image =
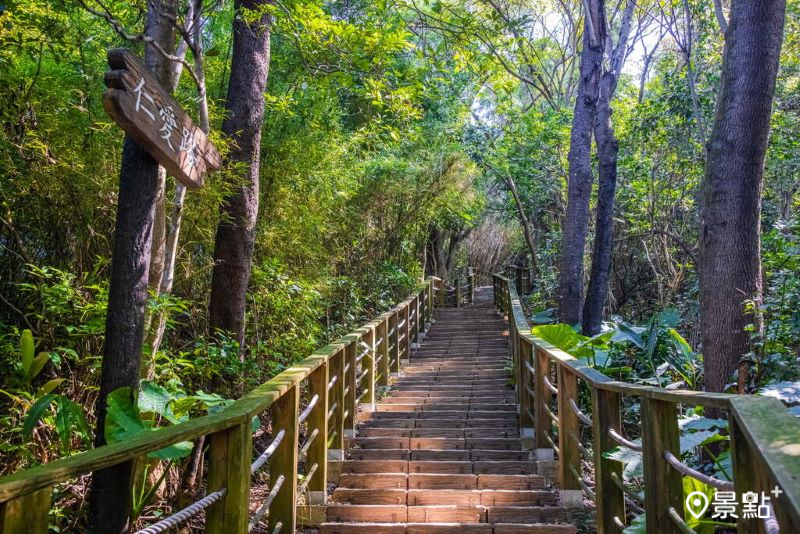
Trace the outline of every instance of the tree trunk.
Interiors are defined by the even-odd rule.
[[[602,77],[598,102],[594,131],[599,163],[599,183],[591,271],[586,300],[584,304],[582,330],[585,335],[597,335],[601,329],[603,314],[609,289],[609,280],[612,261],[614,229],[613,222],[617,175],[618,141],[613,130],[611,102],[616,92],[618,79],[627,56],[628,42],[635,5],[635,1],[629,0],[624,10],[617,43],[613,48],[609,45],[609,67]],[[603,27],[601,33],[607,33],[607,28]]]
[[[252,262],[256,223],[259,201],[259,169],[261,133],[264,111],[264,94],[267,80],[270,56],[270,28],[268,15],[264,15],[249,24],[241,14],[242,10],[263,10],[263,0],[237,0],[234,5],[237,12],[233,22],[233,50],[226,108],[227,113],[222,125],[223,133],[234,143],[227,159],[236,181],[220,207],[221,219],[216,232],[210,306],[210,328],[231,333],[242,347],[244,341],[246,296]]]
[[[572,324],[581,323],[584,296],[583,283],[584,273],[583,269],[584,251],[589,222],[589,206],[592,184],[591,151],[592,130],[594,125],[604,53],[605,35],[605,0],[587,0],[588,8],[585,18],[583,44],[580,62],[581,77],[574,111],[568,159],[569,168],[568,187],[568,203],[562,232],[560,285],[559,294],[559,317],[562,322]]]
[[[104,432],[108,394],[121,387],[138,388],[139,369],[144,329],[144,315],[148,294],[148,281],[155,199],[157,195],[158,163],[127,136],[123,148],[113,253],[100,384],[100,392],[95,409],[97,418],[95,447],[105,445]],[[124,463],[94,472],[92,479],[90,510],[91,532],[127,532],[130,525],[132,462]]]
[[[162,251],[163,259],[157,286],[153,287],[153,274],[151,265],[151,287],[161,295],[170,295],[173,289],[178,243],[181,230],[186,191],[186,187],[176,179],[171,215],[168,226],[164,220],[166,235]],[[202,33],[203,25],[201,0],[192,0],[188,6],[186,20],[191,22],[191,34],[194,63],[194,72],[198,81],[198,110],[199,126],[202,131],[209,134],[210,126],[206,85],[204,71]],[[151,379],[155,370],[153,365],[154,357],[160,348],[166,328],[168,316],[167,312],[161,312],[149,326],[148,333],[145,343],[150,351],[150,356],[143,364],[142,376]],[[156,205],[157,220],[159,207],[166,209],[163,203]],[[157,229],[159,221],[155,222]],[[153,254],[154,261],[157,255]],[[177,85],[177,77],[174,84]]]
[[[118,388],[129,387],[136,392],[140,376],[148,287],[152,281],[156,286],[163,266],[163,201],[165,173],[151,157],[131,139],[126,136],[123,146],[118,203],[100,384],[100,392],[95,409],[97,418],[95,447],[106,444],[104,433],[108,395]],[[90,503],[90,529],[94,532],[128,532],[130,518],[133,463],[128,462],[93,473]],[[145,33],[169,53],[174,53],[175,33],[170,17],[176,13],[176,0],[163,0],[149,4]],[[145,65],[170,92],[175,88],[180,71],[174,63],[166,59],[149,44],[145,49]]]
[[[600,332],[608,288],[609,277],[611,268],[613,247],[613,218],[616,190],[618,143],[611,122],[610,96],[603,96],[600,100],[594,132],[597,146],[599,165],[599,178],[595,230],[590,279],[583,311],[582,330],[585,335],[594,335]],[[611,84],[604,80],[604,89]],[[613,76],[610,72],[604,78]]]
[[[722,391],[738,367],[740,392],[745,389],[748,367],[748,356],[753,349],[753,333],[745,331],[748,325],[755,324],[757,332],[761,330],[761,318],[745,310],[746,301],[760,302],[762,291],[760,260],[760,213],[764,163],[770,127],[770,119],[785,18],[785,0],[735,0],[732,4],[723,57],[722,77],[714,124],[708,147],[708,157],[704,181],[700,263],[700,308],[706,387],[707,391]]]

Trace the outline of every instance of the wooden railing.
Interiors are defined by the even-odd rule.
[[[475,284],[475,276],[472,269],[468,268],[463,276],[458,276],[451,280],[441,280],[441,286],[444,290],[437,293],[438,297],[437,305],[440,307],[460,307],[474,302]]]
[[[534,336],[521,307],[514,282],[501,275],[494,275],[495,306],[507,318],[523,439],[530,438],[539,458],[552,459],[554,452],[558,459],[557,477],[564,504],[580,505],[583,495],[595,502],[598,533],[620,533],[626,526],[626,488],[623,483],[622,463],[604,457],[603,453],[619,445],[643,453],[644,501],[635,505],[646,512],[647,533],[694,533],[686,522],[683,477],[689,476],[722,491],[736,491],[739,504],[743,492],[771,493],[772,519],[745,518],[739,508],[738,533],[775,532],[800,533],[800,422],[775,398],[667,389],[615,381],[581,361]],[[728,414],[734,481],[716,479],[681,463],[679,416],[681,405],[700,406]],[[641,415],[641,444],[626,437],[622,426],[621,409],[626,398],[639,403]],[[582,464],[593,466],[593,482],[583,475]],[[582,430],[591,432],[592,439],[584,444],[580,438]]]
[[[419,286],[408,299],[350,334],[319,350],[249,393],[221,412],[138,435],[129,440],[105,446],[0,479],[0,530],[3,534],[47,532],[51,497],[54,486],[100,469],[131,461],[173,444],[205,437],[209,444],[206,494],[198,502],[140,531],[148,534],[167,531],[205,510],[205,531],[209,533],[244,533],[265,521],[270,532],[294,533],[296,526],[296,504],[299,494],[306,493],[307,502],[320,505],[325,499],[328,460],[342,460],[346,437],[353,437],[359,410],[371,411],[381,388],[387,388],[392,373],[399,373],[402,361],[408,359],[414,342],[432,320],[435,292],[442,284],[437,278],[431,278]],[[266,463],[269,468],[270,490],[253,515],[249,512],[251,479]],[[260,451],[254,451],[252,419],[271,410],[271,442]],[[305,467],[303,474],[297,471],[301,458]]]

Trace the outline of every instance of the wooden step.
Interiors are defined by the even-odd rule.
[[[318,529],[319,534],[406,534],[406,523],[335,523],[327,522],[321,524]]]
[[[493,523],[505,523],[528,524],[543,523],[565,521],[566,514],[563,508],[552,506],[490,506],[488,509],[488,522]]]
[[[363,505],[333,504],[326,507],[326,518],[328,522],[368,522],[391,523],[404,523],[408,521],[407,517],[407,512],[408,508],[404,505]]]
[[[487,523],[487,507],[479,506],[436,505],[429,506],[412,506],[407,508],[407,521],[413,523],[437,523],[444,522],[467,523]]]
[[[559,524],[511,524],[495,523],[493,526],[493,532],[496,534],[523,534],[527,533],[540,534],[576,534],[577,530],[573,525]]]
[[[339,477],[339,486],[354,489],[368,489],[372,490],[393,489],[406,489],[408,486],[408,477],[406,473],[342,473]]]
[[[360,489],[338,487],[340,488],[335,489],[332,495],[333,502],[347,504],[364,504],[387,505],[407,505],[407,491],[404,489]]]

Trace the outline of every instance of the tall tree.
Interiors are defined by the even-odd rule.
[[[613,217],[616,192],[618,143],[612,124],[612,112],[611,101],[615,94],[618,80],[628,52],[628,39],[636,3],[629,0],[623,13],[616,45],[608,50],[609,59],[600,84],[600,92],[595,120],[594,131],[598,160],[598,186],[595,233],[592,257],[590,278],[583,310],[582,327],[584,334],[594,335],[600,332],[603,314],[608,292],[608,285],[612,260],[614,228]]]
[[[269,2],[263,0],[236,0],[234,4],[236,15],[233,22],[233,44],[230,76],[226,104],[226,117],[222,125],[222,131],[232,143],[227,162],[232,166],[233,179],[232,188],[220,207],[221,219],[216,232],[210,304],[210,325],[213,329],[233,333],[240,345],[244,342],[246,296],[253,256],[256,223],[259,205],[259,168],[261,133],[265,108],[264,95],[268,75],[270,56],[270,20],[265,8]]]
[[[572,324],[581,323],[584,297],[584,251],[589,223],[589,204],[593,179],[591,161],[591,144],[599,97],[607,29],[604,0],[587,0],[585,4],[583,46],[580,59],[580,78],[574,110],[568,158],[569,169],[568,184],[568,200],[565,220],[563,224],[561,250],[561,267],[559,289],[559,317],[562,322]]]
[[[120,388],[129,387],[133,391],[138,390],[146,308],[153,244],[153,230],[156,225],[156,204],[162,199],[165,172],[152,157],[126,135],[123,147],[111,273],[99,396],[95,407],[97,420],[95,446],[105,445],[105,426],[108,394]],[[128,532],[131,506],[130,489],[133,466],[131,461],[94,472],[92,479],[90,509],[90,524],[93,532]],[[180,71],[166,56],[172,55],[175,39],[171,18],[175,11],[175,0],[164,0],[149,3],[145,32],[145,63],[155,76],[171,90],[177,82]]]
[[[707,391],[722,391],[737,367],[739,372],[739,390],[743,391],[747,382],[748,356],[753,349],[753,335],[746,327],[754,323],[758,332],[762,326],[757,309],[754,314],[747,311],[747,301],[759,303],[762,296],[760,244],[760,217],[763,170],[770,128],[770,120],[785,19],[785,0],[733,0],[726,34],[720,90],[712,133],[709,142],[703,196],[701,250],[699,263],[701,327]]]

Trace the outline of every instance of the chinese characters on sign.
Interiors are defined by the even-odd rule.
[[[143,64],[135,55],[124,49],[115,49],[108,52],[108,61],[112,70],[106,73],[105,81],[108,89],[104,94],[104,107],[115,122],[171,174],[190,189],[201,187],[207,173],[220,168],[222,162],[219,154],[204,132],[194,125],[189,117],[147,70]]]
[[[698,519],[704,515],[709,508],[711,509],[711,518],[723,521],[735,520],[740,518],[747,519],[771,519],[774,515],[771,501],[774,500],[763,491],[759,493],[752,491],[745,492],[738,496],[735,491],[715,491],[713,498],[710,502],[708,496],[698,490],[686,496],[686,508],[689,513]],[[770,493],[777,499],[783,491],[776,486]]]

